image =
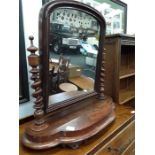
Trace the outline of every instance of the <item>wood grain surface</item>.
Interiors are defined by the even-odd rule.
[[[97,135],[90,139],[79,147],[78,149],[74,150],[70,148],[66,147],[59,146],[47,150],[37,151],[26,148],[20,143],[20,152],[19,150],[20,155],[85,155],[87,154],[92,155],[96,154],[93,152],[95,152],[105,145],[116,135],[125,127],[132,121],[134,120],[134,114],[132,113],[134,110],[134,108],[129,105],[118,105],[117,103],[116,110],[116,114],[117,118],[116,118],[115,122],[105,129],[101,131]],[[26,127],[29,123],[29,122],[20,126],[20,139]]]
[[[108,97],[104,100],[100,100],[94,97],[90,97],[89,99],[82,100],[79,105],[78,101],[77,104],[78,102],[78,108],[75,102],[75,106],[71,106],[71,107],[61,112],[59,112],[46,118],[46,123],[48,124],[48,128],[45,128],[47,129],[36,132],[31,129],[31,125],[33,125],[33,120],[32,123],[26,128],[26,132],[23,136],[22,141],[24,145],[30,148],[37,149],[45,149],[53,147],[62,144],[68,145],[72,147],[78,147],[81,142],[91,137],[96,134],[111,123],[115,118],[113,100],[109,97]]]

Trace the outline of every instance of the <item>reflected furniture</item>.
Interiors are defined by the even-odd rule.
[[[69,78],[72,78],[81,76],[82,72],[82,70],[83,70],[81,66],[73,64],[70,63],[69,66]],[[58,59],[54,59],[52,58],[49,63],[49,70],[51,70],[52,71],[53,69],[53,74],[57,74],[58,70],[58,66],[59,60]]]
[[[80,76],[71,78],[69,78],[69,81],[76,85],[80,88],[84,90],[93,90],[94,86],[94,80],[90,78],[83,75]]]
[[[113,97],[113,98],[116,103],[123,104],[130,102],[134,105],[135,99],[135,37],[130,35],[116,34],[112,35],[106,36],[105,41],[106,54],[105,61],[106,59],[105,69],[107,70],[105,80],[105,93]]]
[[[61,83],[68,82],[69,72],[69,65],[70,61],[69,59],[64,57],[61,55],[60,55],[58,64],[57,65],[53,65],[55,64],[51,62],[50,61],[51,65],[49,70],[51,79],[50,79],[52,84],[51,85],[51,89],[53,92],[54,90],[56,94],[59,90],[59,86]]]
[[[94,67],[96,66],[97,54],[95,51],[88,51],[87,54],[85,61],[86,63],[87,64],[91,66],[95,66]]]
[[[69,77],[69,71],[70,59],[65,57],[62,55],[60,55],[58,64],[54,65],[51,61],[50,63],[52,63],[52,64],[49,71],[50,72],[51,82],[52,83],[51,86],[52,93],[54,90],[54,93],[58,93],[62,91],[66,92],[70,91],[74,91],[78,90],[77,86],[76,86],[73,84],[69,83],[68,79]]]
[[[81,76],[83,69],[80,65],[77,65],[73,64],[75,65],[71,64],[69,66],[69,78],[72,78]]]
[[[68,81],[69,73],[69,69],[70,59],[68,58],[63,57],[65,56],[60,55],[59,59],[58,70],[57,76],[58,78],[58,85],[59,85],[64,82],[67,82]]]
[[[64,82],[64,83],[59,84],[59,89],[63,92],[69,92],[74,91],[78,91],[78,87],[73,84],[68,82]]]
[[[50,95],[52,93],[56,93],[57,89],[57,80],[58,82],[57,77],[57,70],[58,66],[56,66],[52,63],[54,62],[50,62],[49,71],[49,78],[50,84],[49,91]]]

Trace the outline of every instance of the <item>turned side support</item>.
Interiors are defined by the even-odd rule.
[[[27,49],[30,53],[30,55],[28,57],[29,65],[33,68],[30,71],[31,74],[32,72],[31,80],[35,81],[34,82],[32,85],[32,87],[35,91],[32,94],[33,97],[37,99],[36,100],[34,103],[34,107],[35,111],[34,112],[34,116],[35,120],[33,125],[31,127],[32,130],[36,131],[40,131],[46,128],[47,128],[47,123],[46,125],[43,115],[44,117],[43,104],[43,99],[42,94],[41,83],[39,71],[39,62],[40,64],[39,56],[36,54],[34,53],[38,50],[33,44],[34,37],[32,36],[29,37],[30,43],[30,47],[27,48]]]
[[[106,51],[105,53],[106,49],[104,47],[104,50],[102,54],[102,59],[100,73],[100,84],[99,88],[100,86],[99,91],[100,91],[99,94],[99,99],[105,99],[104,88],[104,86],[105,82],[104,84],[105,80],[104,82],[105,74],[105,62],[106,64],[105,59]]]

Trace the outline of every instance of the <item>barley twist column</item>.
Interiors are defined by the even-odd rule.
[[[33,68],[30,71],[31,74],[32,72],[31,80],[35,81],[34,82],[32,85],[32,87],[35,91],[32,94],[33,97],[37,99],[35,100],[34,105],[34,110],[35,108],[34,115],[34,119],[35,117],[34,123],[31,127],[32,130],[36,131],[40,131],[48,127],[48,126],[45,122],[44,118],[43,103],[42,91],[41,87],[41,83],[39,71],[39,62],[40,64],[39,56],[34,53],[38,50],[33,44],[34,37],[32,36],[29,37],[30,43],[30,47],[26,49],[30,52],[30,55],[28,57],[29,65]]]
[[[100,86],[99,91],[99,99],[105,99],[105,96],[104,92],[105,88],[104,90],[105,86],[105,71],[106,73],[105,68],[105,62],[106,64],[105,59],[106,53],[104,48],[104,50],[102,54],[102,59],[100,73],[100,84],[99,88]]]

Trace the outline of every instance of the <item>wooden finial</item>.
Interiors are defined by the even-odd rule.
[[[33,36],[29,36],[29,40],[34,40],[34,37]]]
[[[30,47],[27,48],[28,51],[32,53],[30,54],[33,54],[39,49],[33,45],[34,36],[33,38],[33,36],[29,36],[30,43]]]
[[[31,129],[35,131],[40,131],[46,128],[47,128],[47,123],[46,125],[43,115],[44,117],[43,104],[43,99],[42,94],[41,83],[39,71],[39,67],[38,69],[40,63],[39,58],[40,57],[36,54],[34,53],[39,49],[33,45],[33,43],[34,37],[32,36],[29,37],[30,42],[31,46],[26,49],[30,52],[30,55],[28,57],[29,65],[33,68],[30,71],[31,74],[32,72],[31,80],[35,81],[34,82],[32,85],[32,87],[35,91],[32,94],[33,97],[37,99],[36,100],[34,103],[35,103],[34,108],[35,109],[34,116],[35,118],[34,125],[31,126]]]

